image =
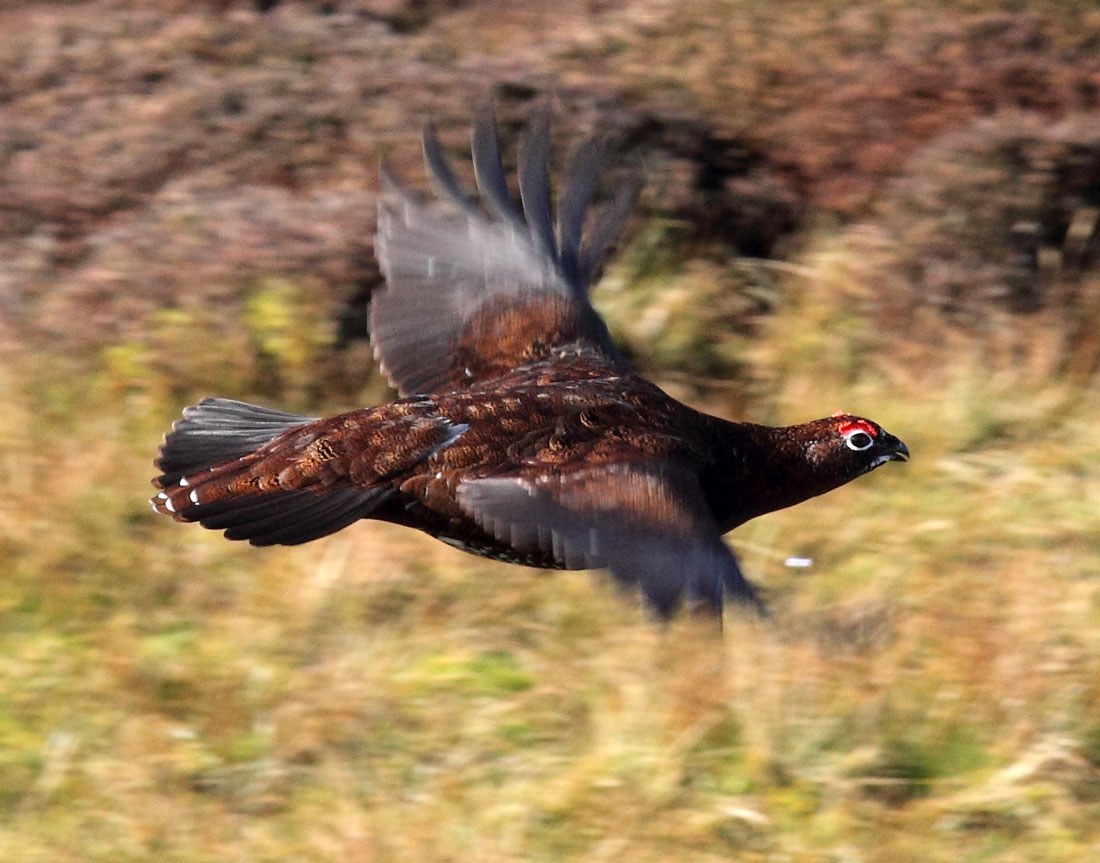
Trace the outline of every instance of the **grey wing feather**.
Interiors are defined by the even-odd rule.
[[[476,216],[480,213],[476,197],[464,189],[457,179],[441,148],[434,125],[429,123],[425,125],[422,137],[425,162],[431,178],[440,192],[467,214]]]
[[[522,226],[523,222],[523,214],[516,205],[510,193],[504,171],[495,116],[492,106],[486,106],[480,113],[474,128],[472,143],[472,154],[476,181],[480,191],[497,215],[501,218]]]
[[[430,126],[425,132],[424,149],[427,168],[449,208],[443,212],[418,200],[384,167],[375,250],[388,285],[373,295],[369,314],[372,342],[386,374],[403,395],[469,384],[478,379],[477,364],[460,359],[456,350],[461,341],[466,352],[493,351],[495,371],[512,362],[512,367],[531,361],[528,346],[536,344],[545,352],[565,343],[582,345],[602,354],[615,365],[625,367],[596,312],[587,301],[587,286],[580,263],[584,213],[594,192],[598,166],[574,165],[559,215],[560,241],[555,241],[549,189],[549,134],[546,115],[536,118],[524,142],[520,168],[522,211],[511,198],[504,175],[495,124],[490,114],[484,114],[475,128],[473,155],[477,184],[489,212],[484,212],[456,179]],[[570,327],[560,328],[561,315],[528,316],[519,326],[527,340],[502,357],[499,343],[479,343],[480,330],[471,330],[481,311],[519,301],[538,304],[540,296],[575,310]],[[594,226],[602,249],[621,227],[624,219],[617,218],[614,228]],[[594,147],[580,148],[581,161],[596,153]]]
[[[641,176],[633,175],[625,180],[616,191],[611,201],[600,214],[593,232],[584,245],[579,264],[580,278],[585,284],[590,284],[598,279],[626,224],[633,210],[642,186]]]
[[[580,268],[581,252],[581,241],[586,213],[596,193],[603,161],[604,142],[602,137],[594,137],[583,142],[573,154],[563,193],[558,204],[558,227],[561,263],[564,271],[575,284],[586,284]]]
[[[719,613],[726,597],[763,610],[763,605],[751,584],[744,577],[732,553],[722,541],[710,514],[697,481],[688,469],[666,464],[614,464],[588,470],[585,476],[531,478],[511,477],[476,478],[462,482],[457,490],[460,505],[488,531],[517,550],[550,552],[565,568],[607,568],[620,583],[639,586],[647,601],[664,617],[672,616],[686,592],[692,600]],[[656,505],[646,510],[647,499]]]
[[[501,223],[478,218],[457,222],[444,220],[404,200],[404,206],[384,202],[380,208],[376,252],[387,280],[387,288],[371,298],[370,321],[372,339],[385,371],[403,394],[431,392],[451,379],[454,350],[468,322],[480,307],[491,298],[516,297],[523,293],[551,293],[570,298],[573,294],[549,259],[537,252],[525,237]]]
[[[551,258],[556,260],[557,252],[553,230],[550,197],[549,165],[550,151],[549,116],[547,105],[542,105],[535,113],[521,141],[519,155],[519,182],[524,214],[531,234],[540,245],[543,252]]]

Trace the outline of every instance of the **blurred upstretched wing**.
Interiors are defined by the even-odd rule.
[[[545,358],[561,347],[594,353],[616,368],[626,368],[603,322],[588,301],[588,287],[620,234],[638,192],[638,182],[625,183],[586,233],[586,215],[598,185],[601,147],[595,139],[576,151],[558,207],[555,231],[549,182],[550,137],[546,110],[537,111],[521,143],[519,155],[520,206],[511,197],[502,165],[495,117],[486,109],[474,129],[472,152],[479,197],[464,190],[444,157],[432,126],[423,133],[425,161],[436,188],[452,212],[444,215],[423,205],[383,167],[385,194],[380,204],[375,248],[387,285],[372,298],[370,314],[371,338],[385,373],[403,395],[457,388],[501,375],[518,366]]]
[[[457,489],[459,504],[487,531],[519,551],[540,550],[549,553],[566,568],[608,568],[620,583],[639,586],[649,603],[664,617],[671,616],[687,593],[690,600],[720,612],[725,597],[764,609],[751,584],[744,578],[731,551],[722,541],[695,475],[689,468],[666,462],[622,462],[598,466],[566,475],[479,478],[463,481]]]

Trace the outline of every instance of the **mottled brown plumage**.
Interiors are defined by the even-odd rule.
[[[407,525],[475,554],[545,568],[607,568],[623,583],[637,584],[659,613],[670,614],[687,594],[692,600],[720,610],[724,597],[759,604],[720,535],[747,520],[825,492],[889,461],[909,458],[904,444],[869,420],[844,414],[783,428],[729,422],[686,407],[629,370],[586,295],[629,210],[629,186],[590,227],[585,219],[598,177],[599,146],[588,142],[578,149],[558,204],[556,231],[549,202],[547,117],[540,113],[520,146],[520,207],[507,190],[493,118],[483,115],[474,132],[473,155],[480,198],[463,189],[448,165],[430,126],[425,133],[425,159],[448,208],[444,213],[421,203],[384,171],[387,194],[380,206],[376,248],[388,286],[371,303],[371,335],[383,367],[403,399],[325,419],[312,419],[217,398],[187,409],[162,446],[154,509],[259,545],[300,543],[325,536],[363,517]]]

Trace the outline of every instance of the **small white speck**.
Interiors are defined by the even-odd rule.
[[[435,475],[435,477],[434,478],[438,480],[442,478],[442,471],[438,471]]]
[[[194,504],[199,504],[199,499],[197,489],[194,489],[190,492],[189,497],[190,501]]]
[[[182,487],[186,487],[189,485],[188,480],[184,477],[179,480],[179,485]]]
[[[176,511],[170,499],[166,499],[164,504],[165,508],[168,512],[173,513]]]
[[[158,499],[165,500],[167,499],[167,492],[163,491],[161,491],[157,496]]]
[[[155,500],[154,500],[152,501],[151,502],[151,506],[154,512],[159,512],[158,506]]]
[[[812,566],[814,562],[812,558],[802,557],[787,557],[784,563],[785,566],[791,568],[808,568]]]
[[[770,823],[770,819],[765,815],[755,810],[744,807],[732,806],[724,809],[725,814],[731,818],[755,825],[765,825]]]

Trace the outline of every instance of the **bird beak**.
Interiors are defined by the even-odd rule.
[[[906,462],[910,460],[910,453],[908,448],[904,442],[897,440],[894,450],[890,454],[891,460]]]

